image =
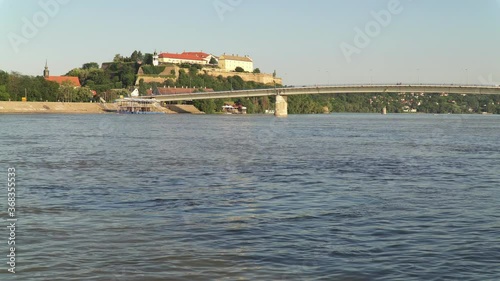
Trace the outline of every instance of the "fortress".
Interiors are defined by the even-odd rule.
[[[202,52],[184,52],[180,54],[168,53],[161,53],[159,54],[155,51],[153,55],[153,66],[166,66],[162,73],[155,75],[145,74],[142,68],[138,70],[136,84],[137,86],[142,78],[145,83],[163,83],[169,79],[174,80],[178,78],[179,72],[182,64],[196,64],[202,66],[201,72],[214,77],[221,76],[225,78],[233,76],[238,76],[247,82],[253,81],[253,82],[271,85],[275,84],[280,85],[284,84],[282,78],[278,78],[273,74],[260,73],[260,71],[254,68],[254,61],[248,56],[228,55],[224,54],[218,57],[213,55]]]

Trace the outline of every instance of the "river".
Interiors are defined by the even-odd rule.
[[[0,280],[327,280],[500,280],[500,116],[456,115],[379,115],[347,114],[290,116],[284,120],[267,116],[111,115],[1,115],[0,156],[4,182],[0,199],[0,217],[7,227],[7,168],[16,168],[16,275],[9,274],[6,254],[1,259]],[[6,230],[2,236],[2,253],[8,253]]]

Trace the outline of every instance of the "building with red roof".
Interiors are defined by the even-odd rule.
[[[194,64],[208,65],[214,56],[206,53],[200,52],[184,52],[180,54],[168,53],[161,53],[159,56],[159,63],[166,63],[181,64],[185,63]]]
[[[46,61],[46,63],[43,75],[46,81],[56,82],[60,85],[71,85],[74,87],[81,87],[81,84],[78,77],[64,76],[50,76],[48,66]]]

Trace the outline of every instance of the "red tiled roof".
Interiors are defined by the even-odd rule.
[[[184,60],[202,61],[208,58],[211,55],[201,52],[185,52],[181,54],[165,53],[159,54],[159,58],[166,58]]]
[[[46,78],[44,78],[48,81],[50,81],[55,82],[61,85],[66,82],[70,83],[71,84],[76,87],[81,87],[81,85],[78,77],[62,76],[50,76]]]
[[[197,90],[201,90],[200,89],[188,88],[158,88],[158,95],[165,95],[184,94],[188,94],[193,93]],[[215,90],[211,89],[203,89],[203,91],[208,92],[212,92]],[[153,91],[152,90],[148,90],[147,93],[149,95],[153,95]]]
[[[209,54],[202,52],[183,52],[184,55],[190,55],[199,57],[204,58],[206,58],[210,56]]]

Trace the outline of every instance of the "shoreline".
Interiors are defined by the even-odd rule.
[[[0,101],[0,115],[42,115],[61,114],[72,115],[111,114],[116,113],[117,107],[115,104],[85,103],[50,102],[29,102],[7,101]],[[428,113],[389,113],[389,115],[399,114],[404,115],[484,115],[495,115],[497,114],[488,113],[454,114],[442,113],[444,114]],[[185,109],[180,106],[174,106],[174,108],[166,109],[166,113],[175,114],[183,113],[188,114],[199,114],[202,112]],[[381,115],[378,113],[362,113],[340,112],[332,112],[328,114],[368,114]],[[227,115],[222,113],[216,113],[212,115]],[[249,115],[267,115],[265,114],[246,114]]]
[[[12,115],[21,114],[101,114],[108,113],[105,107],[97,103],[76,103],[54,102],[29,102],[7,101],[0,101],[0,114],[14,114]],[[109,105],[105,106],[108,107]]]

